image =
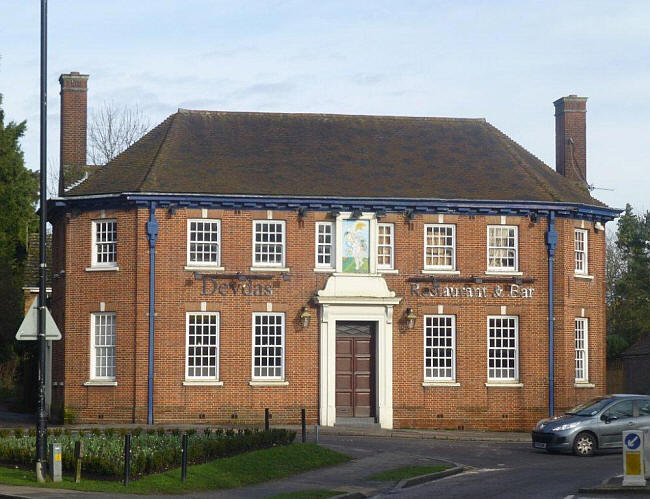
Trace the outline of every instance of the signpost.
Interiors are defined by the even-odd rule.
[[[623,431],[623,449],[624,471],[623,486],[645,486],[646,482],[644,475],[644,459],[643,455],[644,445],[644,432],[637,430]]]

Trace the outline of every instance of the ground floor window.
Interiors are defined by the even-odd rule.
[[[279,380],[284,378],[284,313],[253,313],[253,368],[252,375],[254,379],[274,379]]]
[[[189,379],[218,379],[219,345],[219,316],[218,312],[188,313],[187,320],[186,377]]]
[[[451,315],[425,315],[424,320],[424,377],[427,380],[440,381],[453,381],[455,378],[455,316]]]
[[[91,313],[91,379],[115,380],[115,357],[116,335],[116,314],[112,312]]]
[[[518,317],[514,316],[488,316],[488,381],[516,381],[518,378]]]
[[[576,382],[584,382],[588,381],[588,319],[584,318],[576,318],[575,321],[575,378]]]

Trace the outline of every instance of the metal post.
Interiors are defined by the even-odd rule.
[[[181,481],[184,482],[186,481],[187,472],[188,446],[188,436],[186,432],[182,436],[182,450],[181,473]]]
[[[270,428],[270,416],[269,409],[267,408],[265,408],[264,427],[267,432]]]
[[[315,426],[315,443],[318,444],[319,442],[319,426],[317,423]]]
[[[75,460],[75,483],[81,483],[81,469],[82,459],[84,454],[84,450],[83,441],[75,441],[75,448],[74,452]]]
[[[305,408],[301,409],[301,417],[302,437],[302,443],[306,443],[306,413]]]
[[[131,467],[131,463],[130,459],[131,455],[131,434],[125,434],[124,457],[124,486],[128,486],[129,484]]]
[[[41,0],[41,39],[40,82],[40,206],[39,233],[39,251],[40,255],[39,275],[38,322],[37,330],[39,355],[38,376],[38,398],[36,448],[36,477],[38,482],[44,482],[46,477],[47,420],[45,405],[46,340],[46,317],[45,313],[46,299],[46,234],[47,212],[47,168],[46,164],[47,122],[47,0]]]

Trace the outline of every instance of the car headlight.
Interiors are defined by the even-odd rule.
[[[552,428],[552,431],[563,431],[572,429],[578,426],[580,422],[575,422],[571,423],[565,424]]]

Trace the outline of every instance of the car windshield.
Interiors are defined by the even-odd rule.
[[[566,412],[566,414],[582,416],[593,416],[595,415],[613,401],[611,398],[598,397],[578,405]]]

